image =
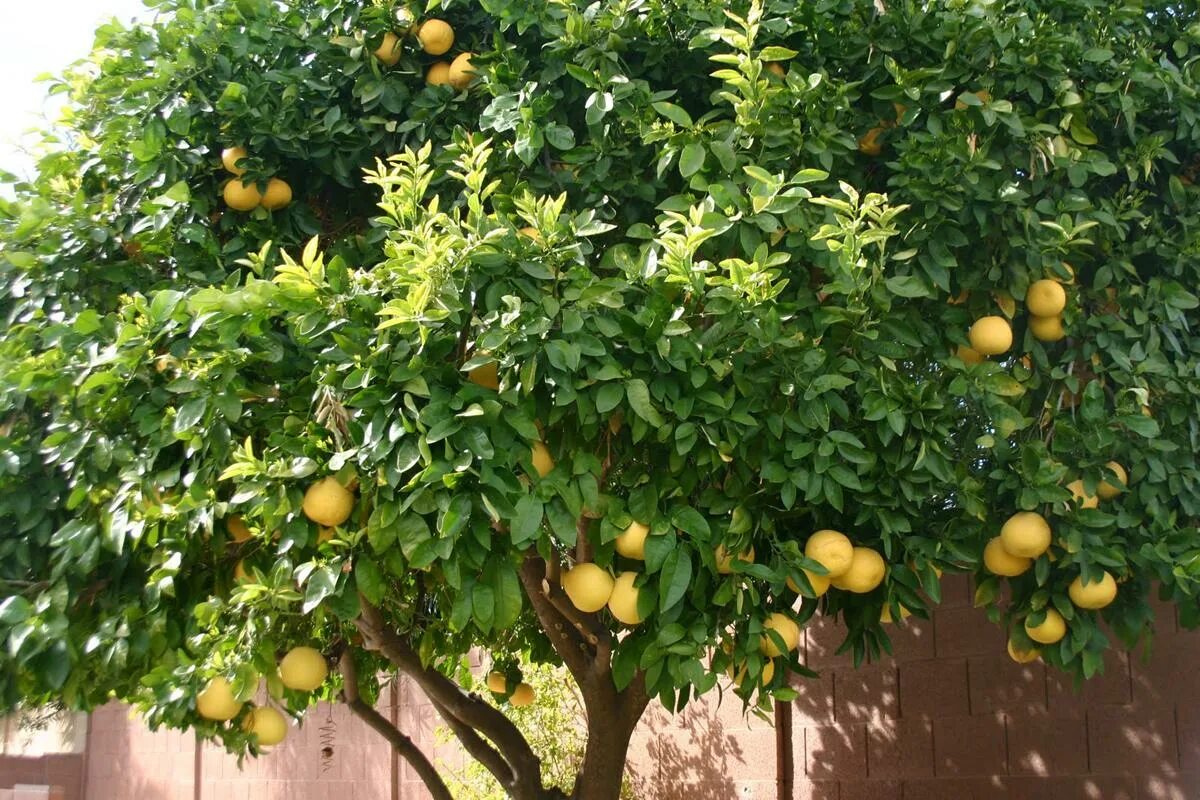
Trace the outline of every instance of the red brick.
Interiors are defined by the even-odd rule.
[[[841,781],[839,800],[902,800],[902,784],[898,781],[870,780],[864,781]]]
[[[897,675],[894,666],[870,665],[854,669],[840,669],[834,672],[834,690],[835,718],[839,725],[851,722],[869,722],[898,717]]]
[[[884,627],[892,644],[893,661],[897,663],[901,662],[931,659],[935,657],[934,626],[933,621],[912,617],[901,622]]]
[[[907,718],[870,725],[867,730],[868,774],[871,778],[916,778],[933,776],[933,750],[932,723],[918,718]]]
[[[1088,771],[1088,745],[1086,721],[1079,717],[1055,717],[1042,713],[1029,715],[1007,715],[1006,720],[1007,746],[1009,773],[1043,776],[1087,775]]]
[[[1004,720],[1000,715],[988,716],[947,717],[934,720],[934,766],[936,775],[960,777],[1001,775],[1006,773],[1006,746]]]
[[[808,678],[797,675],[790,676],[790,685],[799,692],[799,696],[793,703],[793,724],[798,727],[827,724],[834,722],[834,679],[832,670],[825,670],[816,678]]]
[[[1104,653],[1104,672],[1087,680],[1077,689],[1072,675],[1055,669],[1047,669],[1047,702],[1052,713],[1081,713],[1093,707],[1109,705],[1124,705],[1131,702],[1130,687],[1129,654],[1123,651],[1109,650]]]
[[[1087,717],[1090,770],[1096,774],[1155,774],[1178,768],[1178,756],[1174,713],[1172,709],[1136,707],[1102,706],[1088,710]]]
[[[934,616],[936,653],[939,658],[978,655],[988,655],[1005,653],[1007,640],[1004,631],[997,625],[990,622],[982,611],[971,607],[937,609]]]
[[[1046,709],[1046,671],[1043,663],[1018,664],[1006,655],[973,658],[968,661],[971,714],[980,714],[1000,711],[1007,712],[1030,713]]]
[[[899,666],[900,714],[905,717],[922,717],[931,718],[948,715],[966,715],[970,710],[966,660],[954,659],[905,663]]]
[[[847,631],[841,623],[827,617],[814,617],[804,629],[805,635],[805,663],[812,669],[818,670],[828,667],[849,667],[853,665],[852,654],[848,651],[840,654],[836,652],[845,640]]]
[[[1133,700],[1139,704],[1152,705],[1170,701],[1184,703],[1200,703],[1200,672],[1195,665],[1200,662],[1200,632],[1188,632],[1156,640],[1148,661],[1140,654],[1132,654],[1129,659],[1133,674]]]
[[[940,779],[905,781],[903,785],[903,800],[1025,800],[1018,795],[1010,795],[1005,778],[1000,777],[969,779]]]
[[[801,778],[795,781],[793,787],[793,800],[839,800],[839,785],[837,781],[809,781]]]
[[[1135,800],[1137,795],[1135,782],[1130,778],[1118,776],[1090,777],[1049,777],[1013,776],[1006,779],[1013,800]]]
[[[805,753],[805,773],[810,779],[849,778],[860,778],[866,775],[867,764],[866,755],[866,725],[861,725],[812,727],[804,729]]]
[[[1180,704],[1176,709],[1176,719],[1180,764],[1181,770],[1200,772],[1200,706],[1193,704]]]

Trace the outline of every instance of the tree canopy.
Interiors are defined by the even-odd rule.
[[[244,701],[265,681],[276,704],[294,713],[339,691],[364,716],[387,673],[412,675],[466,746],[514,797],[545,797],[535,757],[501,712],[525,660],[566,663],[588,709],[588,753],[574,797],[616,798],[627,737],[651,698],[674,710],[717,686],[763,710],[795,696],[797,628],[816,615],[842,618],[856,663],[890,649],[885,620],[928,614],[944,571],[974,574],[977,602],[1010,632],[1010,651],[1088,678],[1109,646],[1149,640],[1152,591],[1177,605],[1185,626],[1200,620],[1198,267],[1200,18],[1189,3],[1091,0],[724,2],[697,0],[347,2],[343,0],[150,0],[147,21],[100,28],[93,53],[52,84],[70,100],[32,180],[0,203],[0,590],[0,696],[5,704],[56,699],[84,708],[116,697],[139,705],[154,725],[191,726],[237,750],[262,746],[264,731],[203,717],[195,699],[218,676]],[[297,646],[314,648],[341,673],[309,692],[279,679],[277,658]],[[466,655],[486,651],[505,691],[472,695]],[[371,721],[417,764],[422,756],[380,717]]]

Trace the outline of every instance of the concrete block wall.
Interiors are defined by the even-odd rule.
[[[792,800],[1154,800],[1196,800],[1200,793],[1200,633],[1179,631],[1172,608],[1157,608],[1157,638],[1150,656],[1113,651],[1106,660],[1105,672],[1076,691],[1071,679],[1040,664],[1017,665],[1005,654],[1005,635],[970,604],[971,588],[965,576],[945,576],[943,602],[928,621],[911,618],[890,628],[895,657],[854,671],[849,655],[835,652],[845,633],[838,625],[820,621],[807,627],[801,644],[808,664],[822,673],[820,679],[795,682],[802,695],[793,705],[792,753],[795,773]]]

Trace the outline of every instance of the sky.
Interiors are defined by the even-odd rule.
[[[54,116],[57,105],[46,98],[47,85],[33,82],[35,77],[46,72],[59,73],[72,62],[89,53],[93,39],[93,33],[100,23],[112,17],[128,21],[138,14],[150,14],[140,0],[36,0],[21,2],[17,0],[0,0],[0,96],[0,168],[23,176],[28,175],[31,165],[29,158],[20,152],[19,141],[24,131],[39,124],[47,115]]]

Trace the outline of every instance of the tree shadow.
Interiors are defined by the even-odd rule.
[[[629,772],[636,796],[641,800],[728,800],[735,798],[775,798],[775,730],[769,723],[744,714],[741,700],[729,691],[715,691],[694,702],[680,714],[672,715],[660,708],[650,709],[636,733],[630,748]]]

